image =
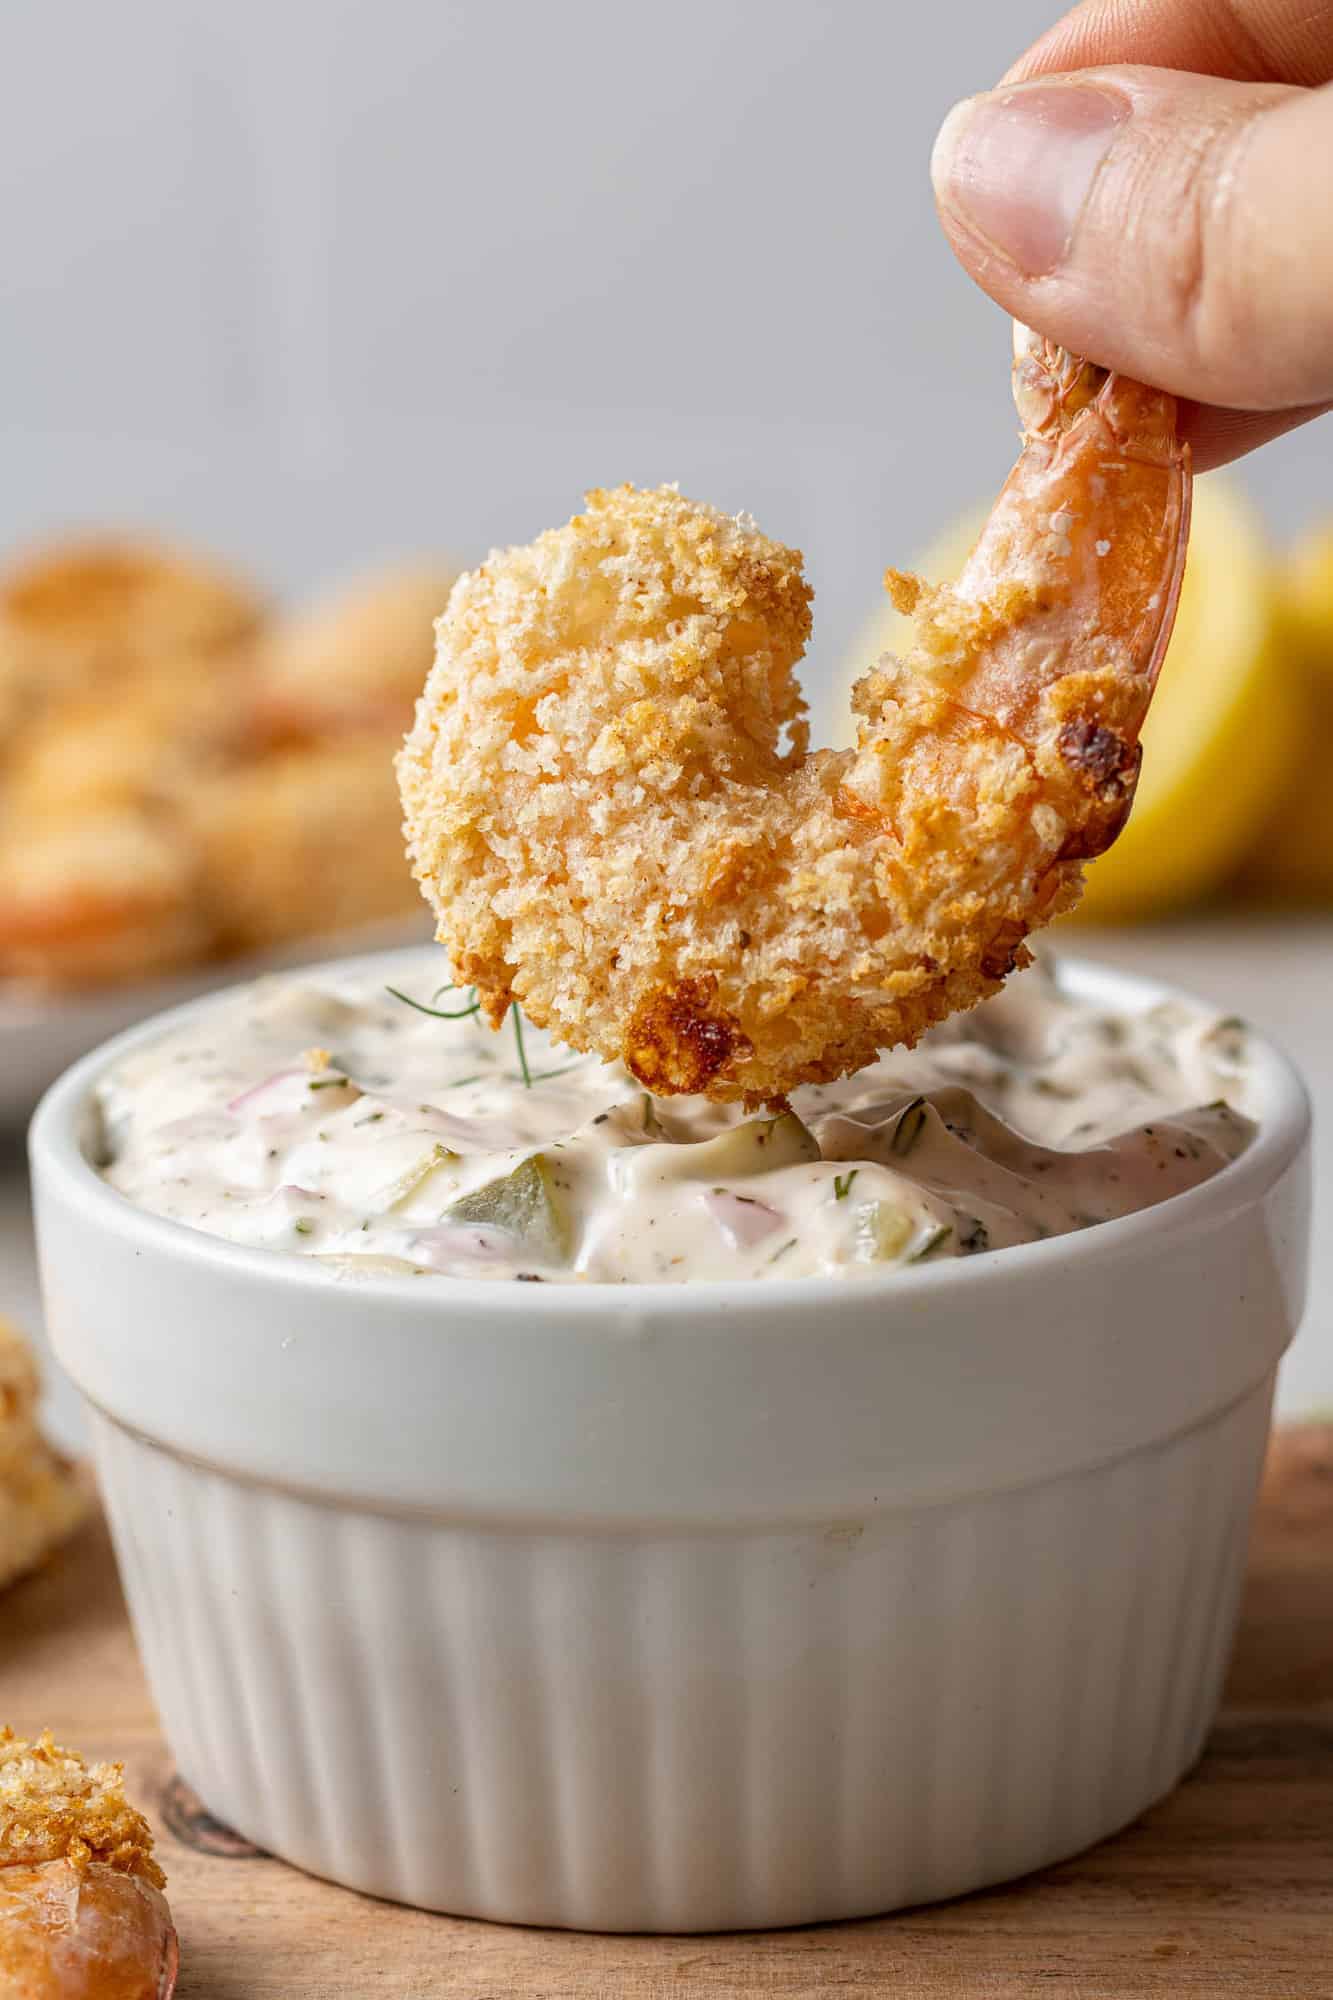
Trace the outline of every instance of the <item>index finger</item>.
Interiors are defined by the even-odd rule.
[[[1005,76],[1005,83],[1028,81],[1039,75],[1123,62],[1188,71],[1241,81],[1318,85],[1333,79],[1333,7],[1311,5],[1309,0],[1085,0],[1038,39]]]

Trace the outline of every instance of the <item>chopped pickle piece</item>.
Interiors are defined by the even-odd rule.
[[[456,1200],[444,1211],[444,1220],[497,1227],[520,1240],[526,1252],[550,1262],[565,1263],[570,1257],[572,1230],[550,1162],[539,1152],[522,1161],[512,1172],[480,1186]]]
[[[891,1261],[899,1257],[914,1233],[914,1224],[909,1212],[883,1200],[858,1206],[854,1215],[857,1256],[867,1261]]]
[[[656,1102],[649,1093],[641,1093],[638,1097],[624,1100],[611,1106],[600,1117],[631,1145],[652,1144],[671,1141],[671,1135],[661,1117]]]
[[[914,1264],[927,1260],[953,1236],[952,1226],[947,1224],[936,1227],[910,1256],[907,1261]]]
[[[677,1146],[680,1175],[710,1180],[739,1178],[821,1159],[818,1141],[795,1113],[789,1111],[770,1118],[747,1121],[702,1142]]]
[[[890,1142],[890,1149],[895,1155],[905,1156],[911,1152],[921,1137],[927,1121],[927,1107],[923,1097],[918,1096],[907,1105],[899,1115]]]
[[[1220,1066],[1229,1072],[1240,1073],[1247,1059],[1248,1031],[1246,1023],[1237,1016],[1228,1016],[1218,1020],[1209,1027],[1201,1038],[1204,1049]]]
[[[420,1157],[380,1194],[379,1199],[386,1212],[394,1210],[418,1191],[437,1169],[459,1157],[442,1144],[436,1143],[428,1152]]]

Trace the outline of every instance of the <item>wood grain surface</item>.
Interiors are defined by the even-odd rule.
[[[976,1995],[976,2000],[1120,2000],[1120,1996],[1169,1995],[1175,2000],[1333,2000],[1333,1426],[1279,1432],[1270,1458],[1239,1638],[1223,1713],[1199,1768],[1175,1794],[1125,1833],[1079,1858],[1006,1888],[890,1918],[776,1933],[700,1938],[594,1937],[435,1917],[361,1898],[256,1855],[205,1818],[173,1777],[132,1645],[104,1528],[96,1522],[49,1569],[6,1595],[0,1615],[0,1717],[28,1735],[45,1725],[86,1752],[125,1760],[135,1796],[154,1817],[183,1951],[179,2000],[419,2000],[458,1995],[471,2000],[721,2000],[722,1996],[894,1995],[896,2000]]]

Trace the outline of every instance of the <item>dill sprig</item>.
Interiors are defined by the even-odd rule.
[[[534,1079],[528,1063],[524,1040],[521,1011],[517,1003],[511,1003],[511,1012],[517,1053],[520,1071],[525,1088],[531,1089]]]
[[[419,1001],[391,986],[387,986],[385,990],[394,998],[414,1009],[432,1018],[448,1020],[464,1019],[477,1014],[480,1010],[480,1002],[474,999],[469,1005],[457,1010],[443,1010]],[[438,998],[440,993],[457,989],[447,986],[438,989],[433,998]]]
[[[890,1141],[890,1151],[901,1158],[911,1152],[923,1134],[927,1120],[927,1109],[924,1097],[918,1095],[906,1105],[898,1117]]]
[[[537,1083],[563,1075],[578,1067],[581,1058],[550,1070],[534,1072],[531,1068],[525,1046],[522,1012],[517,1002],[511,1002],[510,1010],[520,1077],[526,1089],[530,1089]],[[474,986],[466,989],[470,996],[469,1004],[459,1009],[446,1010],[418,1001],[395,987],[386,986],[386,991],[397,1000],[434,1019],[459,1020],[477,1015],[482,1009]],[[440,987],[432,996],[432,1003],[445,993],[460,990],[451,983]],[[455,1088],[480,1079],[477,1075],[452,1081],[446,1088]]]

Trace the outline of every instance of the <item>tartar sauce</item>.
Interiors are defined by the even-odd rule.
[[[1139,1210],[1205,1180],[1244,1148],[1255,1128],[1242,1112],[1247,1064],[1243,1024],[1170,1003],[1139,1012],[1108,1012],[1068,995],[1051,972],[1036,967],[976,1013],[946,1022],[912,1052],[893,1051],[849,1080],[796,1092],[789,1111],[754,1115],[699,1099],[651,1099],[623,1069],[563,1051],[528,1027],[521,1052],[509,1028],[493,1035],[453,992],[433,997],[424,959],[413,955],[398,976],[410,999],[459,1016],[432,1018],[363,970],[271,978],[246,989],[126,1059],[99,1089],[106,1179],[137,1205],[234,1242],[328,1260],[340,1271],[541,1281],[780,1280],[822,1273],[856,1276],[994,1250],[1080,1229]]]

